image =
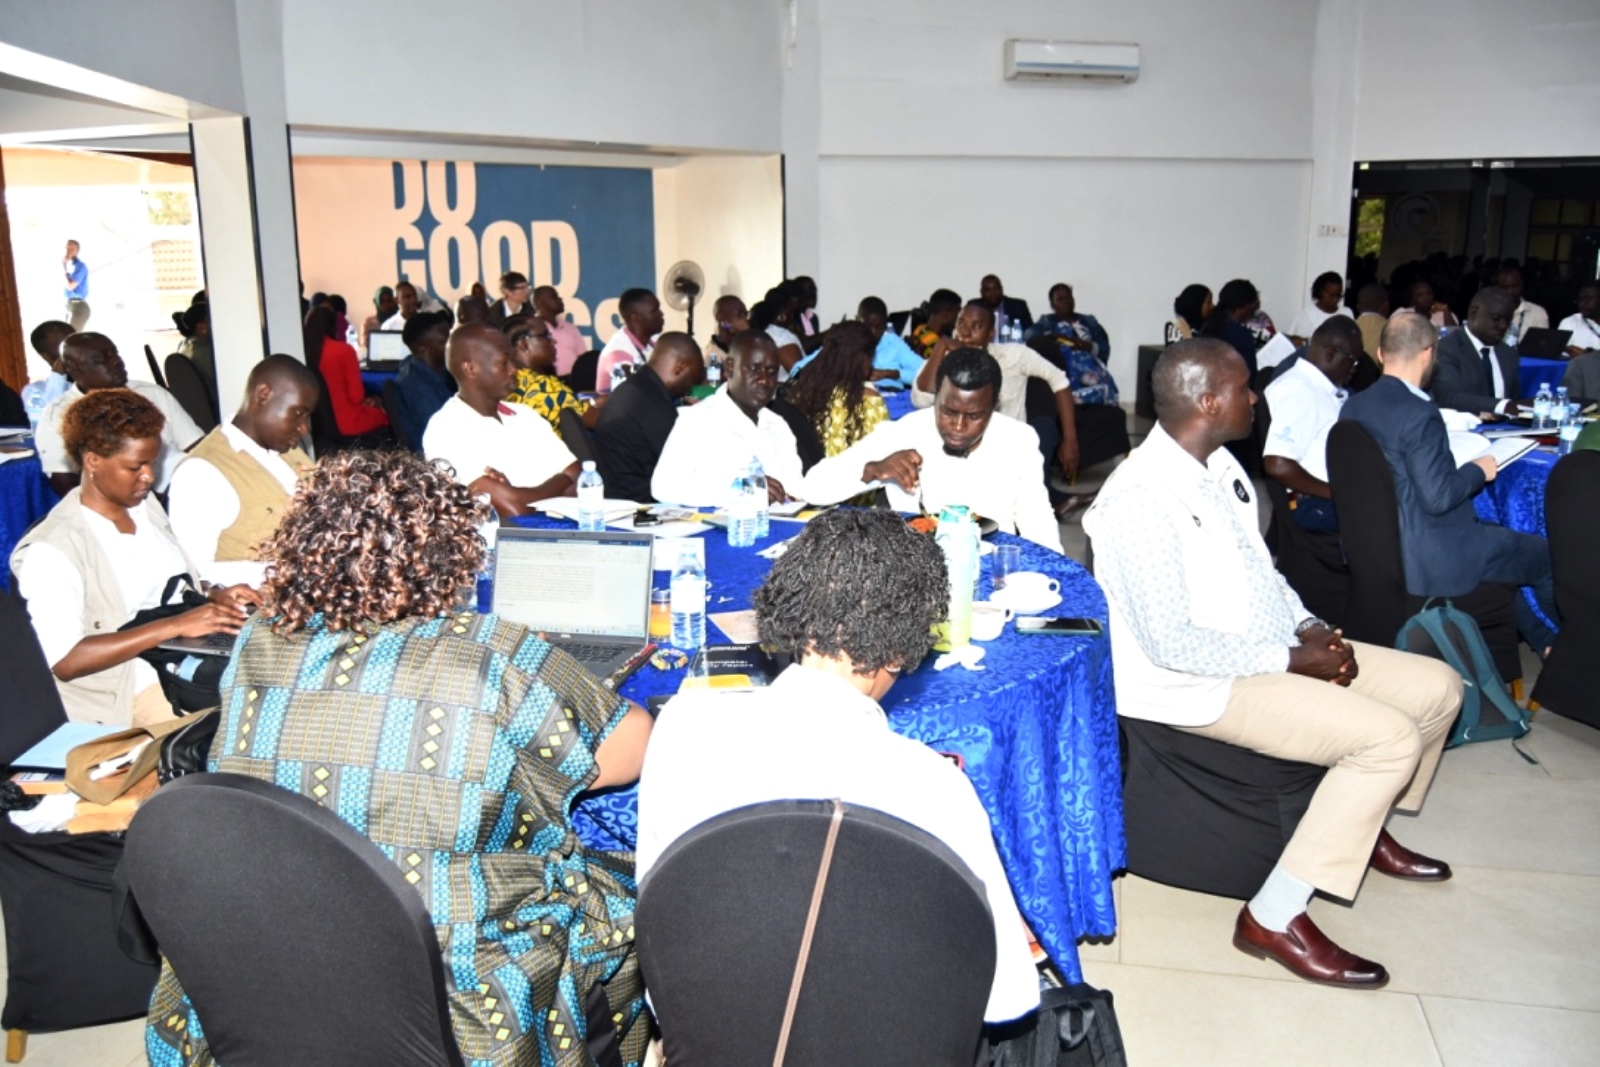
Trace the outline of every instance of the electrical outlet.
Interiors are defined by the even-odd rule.
[[[1325,223],[1319,225],[1317,229],[1317,236],[1322,237],[1344,237],[1348,236],[1348,226],[1341,224],[1329,224]]]

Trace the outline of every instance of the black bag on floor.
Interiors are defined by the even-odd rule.
[[[220,701],[219,682],[230,660],[225,656],[205,656],[156,647],[139,654],[154,667],[165,695],[178,713],[183,714],[217,707]],[[159,607],[140,610],[119,630],[126,630],[183,613],[209,603],[208,598],[199,592],[187,574],[179,574],[168,578]]]
[[[995,1045],[991,1053],[992,1067],[1127,1067],[1127,1060],[1114,1010],[1112,993],[1084,983],[1043,989],[1033,1031]]]

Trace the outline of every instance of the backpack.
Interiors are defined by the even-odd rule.
[[[1127,1067],[1127,1060],[1110,990],[1099,990],[1085,983],[1047,987],[1041,991],[1041,1002],[1033,1026],[1025,1032],[990,1048],[990,1067]]]
[[[1506,690],[1475,620],[1446,599],[1439,605],[1432,598],[1425,603],[1423,610],[1406,621],[1395,638],[1396,649],[1443,660],[1461,675],[1465,684],[1463,703],[1445,746],[1449,749],[1466,743],[1522,737],[1530,728],[1528,712],[1516,705]]]

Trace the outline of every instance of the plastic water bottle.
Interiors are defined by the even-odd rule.
[[[1561,406],[1558,417],[1558,454],[1567,455],[1574,451],[1575,445],[1584,425],[1579,404],[1574,403]]]
[[[1534,401],[1533,429],[1543,429],[1552,424],[1552,411],[1553,399],[1548,382],[1541,384]]]
[[[739,548],[752,546],[756,540],[757,517],[756,499],[747,473],[740,473],[733,481],[727,508],[728,530],[728,540],[731,547]]]
[[[936,648],[945,651],[970,644],[973,589],[979,566],[978,531],[969,509],[961,505],[947,505],[940,512],[935,540],[944,555],[948,573],[950,593],[947,619],[935,626]]]
[[[1552,408],[1552,418],[1559,421],[1562,413],[1567,412],[1570,401],[1568,386],[1561,385],[1556,388],[1555,402]]]
[[[581,531],[597,532],[604,529],[604,488],[602,479],[596,468],[595,461],[583,461],[576,487],[578,510],[578,526]]]
[[[45,388],[43,383],[31,383],[22,390],[21,396],[30,427],[36,429],[43,411],[48,404],[45,398]]]
[[[706,366],[706,380],[709,385],[716,386],[720,384],[722,378],[723,362],[713,345],[712,352]]]
[[[770,535],[770,510],[768,482],[758,458],[752,457],[747,475],[755,501],[756,513],[755,540],[764,539]]]
[[[686,652],[700,648],[705,642],[706,581],[696,551],[686,550],[681,553],[670,584],[672,627],[672,645]]]
[[[493,588],[496,560],[497,533],[501,520],[488,495],[484,494],[475,498],[482,512],[482,519],[477,530],[485,543],[485,552],[476,579],[476,599],[478,612],[484,615],[493,611]]]

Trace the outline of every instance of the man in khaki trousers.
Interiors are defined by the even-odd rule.
[[[1084,519],[1109,607],[1118,714],[1158,722],[1275,757],[1329,767],[1289,844],[1260,890],[1239,912],[1233,941],[1241,950],[1276,960],[1303,978],[1342,986],[1378,988],[1389,980],[1384,966],[1347,951],[1327,938],[1305,913],[1314,890],[1351,900],[1369,866],[1389,876],[1433,882],[1450,878],[1450,867],[1401,847],[1383,828],[1391,809],[1416,811],[1425,796],[1462,697],[1463,679],[1444,662],[1345,640],[1339,632],[1309,614],[1275,569],[1258,531],[1257,503],[1248,476],[1223,446],[1250,433],[1255,399],[1245,363],[1229,345],[1197,338],[1175,344],[1157,361],[1152,380],[1159,425],[1111,478]]]

